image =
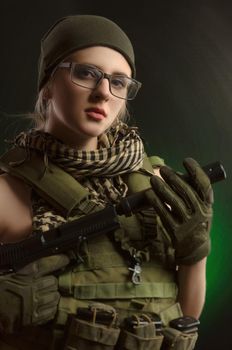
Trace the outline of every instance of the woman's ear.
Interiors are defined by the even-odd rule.
[[[47,101],[47,102],[51,99],[52,95],[50,86],[45,86],[47,87],[44,87],[43,93],[42,97],[43,95],[43,100]]]

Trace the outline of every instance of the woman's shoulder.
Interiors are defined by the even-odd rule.
[[[0,177],[0,194],[1,192],[0,201],[0,240],[5,242],[19,240],[27,236],[31,231],[32,221],[31,198],[31,189],[26,183],[19,179],[9,174],[2,174]]]
[[[13,196],[14,197],[19,198],[19,197],[24,201],[31,196],[30,195],[31,190],[29,186],[22,180],[16,177],[5,173],[0,175],[0,181],[1,195],[2,193],[6,193]]]

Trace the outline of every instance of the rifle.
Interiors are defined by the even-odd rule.
[[[16,243],[0,244],[0,274],[6,274],[15,272],[29,263],[43,257],[57,254],[71,250],[75,246],[77,249],[84,240],[104,234],[112,232],[120,227],[118,215],[124,215],[129,216],[143,209],[149,207],[145,195],[145,189],[132,195],[122,198],[120,202],[116,205],[110,205],[98,211],[59,226],[44,233],[40,233]],[[224,168],[219,162],[215,162],[204,167],[203,168],[212,183],[225,179],[226,175]],[[187,181],[188,175],[181,175]]]

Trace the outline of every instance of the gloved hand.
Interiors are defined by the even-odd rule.
[[[169,235],[172,241],[173,246],[175,250],[176,264],[191,264],[199,260],[208,255],[210,248],[210,240],[209,235],[212,216],[213,192],[209,179],[198,163],[193,158],[186,158],[183,163],[187,171],[189,178],[188,183],[171,169],[165,166],[161,167],[160,172],[163,180],[156,176],[151,178],[152,189],[146,190],[146,197],[152,205],[159,216],[163,226],[164,233]]]
[[[3,276],[0,277],[0,332],[11,333],[20,330],[23,326],[43,324],[54,318],[59,300],[60,296],[58,290],[58,282],[56,277],[51,275],[52,273],[65,267],[69,262],[69,258],[65,255],[56,255],[53,256],[42,258],[24,267],[16,273]]]

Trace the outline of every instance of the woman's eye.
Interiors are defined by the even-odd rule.
[[[126,78],[122,77],[112,77],[111,80],[111,86],[114,86],[112,87],[119,89],[124,88],[128,85],[127,84]]]
[[[75,72],[75,76],[80,79],[95,79],[97,78],[97,74],[96,73],[93,69],[86,67],[79,67],[77,68],[76,68]]]

